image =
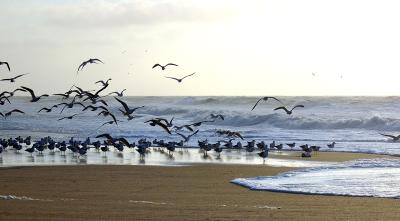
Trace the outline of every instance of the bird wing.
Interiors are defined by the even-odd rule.
[[[114,121],[116,125],[118,125],[116,117],[111,113],[108,114],[113,118],[113,122]]]
[[[133,112],[137,110],[138,109],[146,107],[144,106],[138,106],[140,107],[136,107],[132,109]]]
[[[125,145],[129,147],[131,146],[128,141],[124,138],[119,138],[118,140],[120,141]]]
[[[165,65],[165,67],[170,65],[174,66],[178,66],[178,65],[173,63],[169,63]]]
[[[189,138],[195,135],[200,131],[198,130],[196,130],[196,131],[188,136],[188,138]]]
[[[154,122],[159,126],[163,128],[167,133],[171,134],[171,132],[167,126],[158,121]]]
[[[100,59],[94,58],[96,59],[92,59],[92,61],[98,61],[104,64],[104,61],[103,63]]]
[[[393,139],[397,138],[396,137],[396,136],[384,134],[380,134],[380,135],[392,138]]]
[[[15,79],[14,80],[27,74],[21,74],[19,75],[18,75],[11,79]]]
[[[175,133],[178,135],[182,137],[185,141],[188,140],[188,137],[180,133]]]
[[[275,108],[274,111],[281,109],[287,112],[288,114],[289,111],[286,107],[282,106],[281,107]]]
[[[251,110],[251,111],[255,109],[255,108],[262,99],[263,101],[263,98],[260,98],[255,104]]]
[[[191,127],[189,126],[191,125],[183,125],[187,130],[188,128],[188,130],[193,132],[195,130]]]
[[[9,71],[10,71],[10,67],[8,62],[4,62],[4,64],[6,64]]]
[[[98,80],[100,81],[95,82],[95,84],[99,83],[103,83],[101,84],[105,85],[105,82],[102,80]]]
[[[21,88],[29,92],[30,93],[32,98],[35,98],[36,97],[33,90],[29,88],[22,86],[21,87]]]
[[[13,79],[11,78],[7,78],[5,79],[1,79],[0,81],[11,81]]]
[[[244,139],[240,133],[239,132],[235,132],[234,135],[238,137],[243,140],[244,140]]]
[[[280,100],[275,97],[269,97],[267,98],[273,99],[281,103],[282,104],[283,104]]]
[[[194,73],[187,75],[180,79],[182,80],[195,74],[195,71]]]
[[[5,117],[3,113],[0,112],[0,116]]]
[[[45,108],[41,108],[38,112],[38,113],[42,111],[43,110],[49,111],[51,109]]]
[[[296,108],[300,107],[304,108],[304,105],[296,105],[291,109],[294,110]]]
[[[164,76],[167,78],[173,79],[177,81],[178,81],[182,80],[177,78],[172,77]]]
[[[109,140],[113,140],[113,139],[110,134],[104,133],[106,134],[102,134],[95,137],[96,138],[104,138],[102,137],[109,139]]]
[[[158,64],[153,65],[152,69],[153,69],[158,66],[162,67],[161,66],[161,65],[157,63]]]
[[[114,97],[124,108],[126,112],[129,112],[130,110],[128,106],[125,102],[121,100],[116,97]]]

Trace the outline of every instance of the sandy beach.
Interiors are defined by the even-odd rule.
[[[177,167],[141,166],[48,166],[0,168],[0,195],[5,196],[28,197],[19,199],[0,199],[0,220],[272,220],[396,220],[400,219],[399,201],[394,199],[355,197],[323,196],[281,193],[262,191],[252,191],[229,182],[233,179],[241,177],[267,176],[295,169],[293,168],[271,167],[260,165],[234,165],[198,164],[193,166]],[[312,160],[339,161],[363,158],[385,157],[381,155],[342,153],[327,153],[321,152]]]

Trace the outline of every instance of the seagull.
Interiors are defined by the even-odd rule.
[[[97,115],[110,116],[114,119],[113,120],[115,123],[116,124],[118,125],[117,121],[118,122],[115,116],[115,114],[114,116],[111,112],[103,110],[104,111],[99,112],[99,114]]]
[[[57,105],[53,105],[51,108],[47,108],[45,107],[39,110],[38,113],[42,111],[51,112],[53,108],[57,108],[59,106]]]
[[[200,131],[198,130],[195,131],[195,132],[187,136],[184,135],[180,133],[176,133],[183,138],[185,143],[188,142],[189,142],[190,138],[195,135]]]
[[[286,107],[282,106],[274,109],[274,111],[277,110],[281,109],[285,111],[288,115],[291,115],[293,110],[296,108],[300,107],[304,108],[304,105],[298,105],[294,106],[291,110],[288,110]]]
[[[0,60],[0,65],[6,65],[9,71],[10,71],[10,67],[8,62],[1,62]]]
[[[121,100],[116,97],[113,97],[123,106],[124,110],[123,112],[120,108],[120,111],[124,113],[125,116],[127,116],[131,114],[138,109],[145,107],[143,106],[142,106],[134,108],[131,109],[125,102]]]
[[[107,95],[110,95],[115,94],[119,97],[123,97],[123,92],[127,90],[125,89],[124,88],[121,92],[117,92],[116,90],[116,92],[112,92]]]
[[[47,97],[50,95],[44,94],[40,96],[36,97],[33,90],[29,88],[22,86],[21,87],[21,88],[29,92],[30,93],[32,98],[30,102],[35,102],[39,101],[41,97]]]
[[[398,141],[400,139],[400,135],[394,136],[394,135],[380,134],[380,135],[392,138],[393,141]]]
[[[13,110],[8,112],[4,114],[4,118],[6,118],[12,114],[13,113],[19,113],[24,114],[24,112],[20,110],[16,109]]]
[[[73,114],[73,115],[65,117],[63,117],[57,120],[60,121],[66,119],[73,119],[73,117],[74,117],[79,114]]]
[[[100,62],[104,64],[102,61],[96,58],[92,59],[91,57],[90,59],[81,63],[78,68],[77,73],[83,69],[88,63],[95,64],[99,64],[96,62]]]
[[[295,147],[296,143],[295,142],[293,143],[287,143],[286,145],[290,147],[292,149]]]
[[[182,78],[178,79],[179,78],[169,77],[166,76],[166,78],[174,79],[175,80],[179,83],[181,83],[183,79],[184,79],[195,74],[195,71],[194,73],[187,75]]]
[[[334,148],[334,147],[336,143],[337,142],[332,142],[331,144],[327,144],[328,148]],[[400,135],[399,134],[399,136],[400,136]]]
[[[95,130],[97,130],[106,125],[108,124],[112,125],[110,124],[114,124],[118,125],[117,122],[122,122],[118,120],[115,121],[113,120],[111,121],[109,121],[104,123]]]
[[[106,107],[102,106],[97,106],[89,105],[85,107],[82,111],[85,111],[90,108],[92,112],[93,111],[96,111],[97,109],[101,109],[105,111],[109,111]]]
[[[160,121],[162,120],[156,119],[152,119],[144,122],[145,123],[149,123],[149,125],[153,126],[157,126],[155,125],[159,126],[164,129],[167,133],[172,134],[167,125],[164,124]]]
[[[274,97],[270,97],[266,96],[267,97],[260,98],[253,107],[252,110],[254,110],[256,106],[257,106],[259,102],[263,100],[264,101],[268,101],[268,99],[273,99],[281,103],[282,104],[283,104],[280,100]]]
[[[164,66],[157,63],[158,64],[153,65],[152,69],[153,69],[158,66],[161,67],[162,70],[165,70],[166,67],[170,65],[173,66],[178,66],[178,65],[173,63],[169,63],[165,65]]]
[[[108,80],[104,82],[103,80],[102,80],[95,82],[95,84],[100,83],[104,86],[103,87],[107,85],[108,86],[109,85],[109,81],[113,79],[110,78],[108,79],[106,79]]]
[[[12,78],[1,79],[0,81],[10,81],[11,83],[15,82],[16,79],[23,76],[28,74],[29,73],[25,74],[22,74]]]

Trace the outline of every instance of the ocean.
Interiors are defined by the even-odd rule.
[[[203,124],[199,127],[199,133],[190,140],[189,145],[193,146],[197,145],[197,140],[208,139],[211,143],[224,139],[215,133],[217,129],[226,129],[240,132],[246,141],[254,140],[267,142],[288,143],[320,145],[324,151],[329,149],[325,146],[333,141],[337,143],[333,151],[343,151],[400,155],[400,145],[389,140],[379,133],[396,134],[400,131],[400,97],[278,97],[285,105],[292,106],[298,104],[302,104],[306,107],[295,109],[292,115],[287,115],[282,110],[272,111],[281,104],[273,100],[261,101],[254,111],[250,110],[259,97],[121,97],[130,107],[141,106],[146,106],[138,111],[134,120],[129,121],[119,112],[120,104],[112,97],[106,98],[110,109],[121,122],[117,125],[108,125],[100,127],[104,122],[111,120],[109,117],[97,116],[98,111],[94,112],[89,111],[81,112],[82,107],[77,106],[60,113],[61,107],[55,109],[49,113],[44,112],[38,113],[39,109],[66,101],[54,96],[45,98],[36,103],[30,103],[28,97],[13,97],[10,104],[0,106],[0,112],[5,112],[17,108],[23,110],[26,114],[14,114],[6,119],[0,119],[0,130],[2,138],[30,135],[37,138],[49,135],[58,140],[73,138],[82,139],[104,133],[109,133],[113,136],[126,138],[132,142],[142,138],[172,140],[181,140],[179,136],[166,134],[161,128],[149,126],[145,121],[155,117],[174,118],[173,123],[177,125],[192,123],[210,119],[210,114],[221,114],[225,116],[225,120],[218,120]],[[71,115],[76,113],[80,114],[71,120],[58,121],[59,118]]]

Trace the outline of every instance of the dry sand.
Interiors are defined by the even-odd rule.
[[[264,166],[222,165],[214,165],[209,164],[184,167],[126,166],[74,166],[28,167],[0,168],[0,195],[10,195],[30,197],[35,200],[8,200],[0,199],[0,220],[273,220],[400,220],[400,201],[393,199],[352,197],[320,196],[253,191],[230,183],[232,179],[240,177],[251,177],[265,175],[272,175],[294,169],[292,168],[276,168]],[[313,160],[327,160],[340,161],[361,158],[382,157],[373,155],[342,153],[321,153]]]

